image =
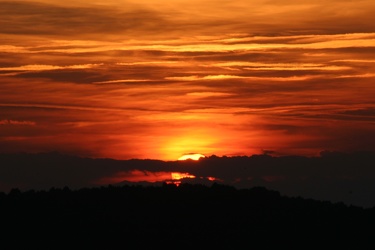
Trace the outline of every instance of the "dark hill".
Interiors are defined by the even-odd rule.
[[[178,186],[173,185],[153,186],[111,186],[73,190],[67,188],[59,189],[53,188],[47,191],[21,191],[14,189],[7,194],[0,193],[1,226],[6,231],[2,235],[2,243],[11,242],[14,249],[22,249],[26,246],[41,249],[141,249],[158,247],[184,249],[216,248],[227,249],[252,249],[256,244],[264,246],[299,246],[303,248],[333,243],[336,247],[343,246],[358,247],[362,245],[375,247],[374,229],[375,223],[375,210],[324,201],[282,196],[278,192],[259,187],[247,189],[237,189],[231,186],[215,184],[211,186],[185,184]]]

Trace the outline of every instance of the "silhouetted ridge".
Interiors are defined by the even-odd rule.
[[[279,192],[260,187],[241,189],[215,183],[211,186],[183,184],[178,187],[172,184],[165,184],[161,186],[143,186],[137,185],[111,186],[73,190],[66,188],[53,188],[47,191],[36,191],[32,190],[24,192],[14,188],[9,194],[1,193],[0,198],[2,221],[2,227],[7,229],[6,235],[15,235],[29,239],[28,244],[37,244],[42,248],[51,243],[66,246],[75,242],[81,246],[99,248],[124,244],[128,247],[133,248],[181,244],[186,247],[192,248],[198,246],[223,247],[232,249],[255,243],[261,243],[266,245],[287,244],[295,244],[301,240],[315,239],[313,243],[333,242],[337,245],[364,243],[374,245],[372,228],[375,224],[375,210],[335,203],[282,196]],[[21,246],[26,241],[16,241],[14,246]]]

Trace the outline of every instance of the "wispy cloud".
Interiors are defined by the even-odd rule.
[[[232,79],[236,79],[247,78],[245,77],[234,75],[207,75],[205,76],[182,76],[170,77],[166,77],[166,80],[171,80],[184,81],[188,81],[205,80],[213,80]]]
[[[150,82],[154,80],[148,79],[120,79],[118,80],[112,80],[96,82],[93,83],[100,84],[110,84],[123,83],[144,82]]]
[[[0,120],[0,125],[12,125],[29,126],[35,126],[36,124],[35,122],[31,121],[26,121],[22,120],[22,121],[17,120],[13,120],[3,119],[5,120]]]
[[[92,37],[96,34],[114,34],[117,32],[125,33],[126,32],[134,32],[134,30],[141,30],[145,33],[147,29],[151,33],[155,33],[157,29],[161,29],[166,23],[161,16],[154,12],[146,9],[142,9],[130,4],[124,4],[121,9],[111,7],[102,5],[100,7],[92,5],[81,6],[66,4],[50,1],[44,3],[31,1],[1,1],[2,8],[0,14],[3,18],[0,22],[0,33],[19,35],[37,35],[54,36],[58,37],[65,36]]]
[[[71,69],[86,69],[100,66],[102,64],[94,64],[74,65],[63,66],[47,65],[41,65],[35,64],[37,65],[28,65],[13,67],[0,67],[0,71],[39,71],[52,70]]]

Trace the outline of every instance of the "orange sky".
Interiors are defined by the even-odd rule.
[[[138,158],[175,160],[185,153],[200,153],[206,155],[247,155],[270,152],[276,155],[292,154],[316,155],[323,150],[375,150],[375,28],[374,24],[375,2],[371,0],[347,1],[340,0],[326,1],[280,0],[276,1],[182,0],[151,1],[147,0],[96,0],[90,1],[74,0],[0,1],[0,152],[33,152],[56,151],[83,156],[123,159]]]

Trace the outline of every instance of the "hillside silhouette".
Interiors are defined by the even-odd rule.
[[[375,220],[375,208],[365,208],[317,200],[283,196],[279,192],[261,187],[255,187],[247,189],[238,189],[232,186],[215,183],[210,186],[195,184],[183,184],[179,186],[165,183],[161,186],[145,186],[139,185],[105,186],[72,190],[67,187],[38,191],[33,190],[23,191],[14,188],[8,193],[0,193],[0,211],[2,216],[1,225],[5,231],[2,235],[2,244],[11,242],[11,249],[36,246],[40,249],[140,249],[160,247],[171,249],[217,248],[222,249],[250,249],[261,243],[262,247],[275,246],[296,246],[303,248],[331,243],[338,247],[375,246],[374,230]]]

